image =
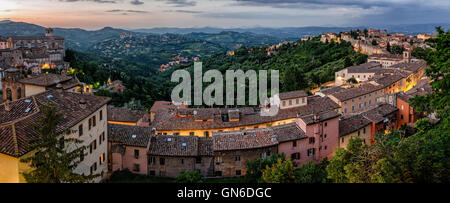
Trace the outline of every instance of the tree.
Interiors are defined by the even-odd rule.
[[[283,154],[277,154],[273,155],[269,158],[260,158],[253,160],[248,161],[246,165],[247,165],[247,169],[244,179],[245,177],[245,182],[252,183],[260,183],[264,182],[262,175],[267,166],[270,166],[276,163],[278,159],[286,160],[285,159],[285,155]]]
[[[197,171],[182,171],[176,176],[175,181],[177,183],[202,183],[203,181],[203,176]]]
[[[347,83],[352,84],[356,84],[359,82],[353,77],[352,77],[348,79],[347,82]]]
[[[420,47],[417,47],[416,49],[415,47],[411,53],[411,55],[417,58],[422,59],[426,59],[426,58],[428,54],[431,50],[432,49],[424,49]]]
[[[311,162],[307,163],[296,169],[295,168],[295,173],[296,183],[327,183],[328,181],[326,168],[329,163],[330,162],[326,159],[321,162],[317,164],[315,164]]]
[[[295,181],[295,176],[294,174],[295,168],[291,160],[284,160],[284,161],[280,158],[279,158],[276,163],[271,166],[266,166],[266,168],[263,172],[263,178],[266,183],[294,183]]]
[[[393,45],[390,52],[393,54],[402,54],[405,50],[406,49],[402,46],[398,45],[394,45],[394,47]]]
[[[34,155],[20,161],[28,164],[32,167],[31,171],[22,173],[26,181],[32,183],[80,183],[87,182],[98,176],[96,175],[84,175],[75,173],[74,171],[80,163],[80,156],[84,156],[84,151],[86,147],[79,147],[76,145],[83,142],[74,138],[66,138],[66,135],[71,134],[70,130],[62,132],[57,132],[57,127],[63,116],[53,104],[49,103],[42,105],[41,109],[43,116],[38,119],[38,123],[34,127],[41,137],[30,141],[30,147],[35,151]]]
[[[387,42],[386,50],[391,53],[391,47],[389,42]]]
[[[378,46],[378,44],[376,40],[374,38],[372,41],[372,45],[374,46]]]

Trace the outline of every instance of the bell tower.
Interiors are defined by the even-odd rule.
[[[52,28],[46,28],[45,31],[45,36],[48,37],[52,37],[53,36],[53,32],[54,32]]]
[[[10,68],[5,71],[4,79],[3,77],[2,80],[3,102],[10,101],[14,101],[22,98],[25,97],[25,88],[23,84],[18,81],[22,78],[20,78],[20,72],[18,69],[14,68]]]

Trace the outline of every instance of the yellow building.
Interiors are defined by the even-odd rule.
[[[371,140],[371,126],[372,122],[366,118],[359,114],[356,115],[342,118],[339,122],[339,142],[338,146],[342,148],[346,148],[351,138],[358,137],[363,140],[364,143],[369,144],[374,140]]]

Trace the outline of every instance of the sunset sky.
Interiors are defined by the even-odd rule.
[[[97,29],[107,26],[122,28],[180,27],[200,27],[207,26],[228,28],[233,27],[253,27],[257,26],[272,27],[327,26],[346,26],[427,23],[450,23],[450,1],[446,0],[363,0],[359,1],[353,0],[0,0],[0,20],[8,20],[28,22],[50,27],[78,27],[88,29]]]

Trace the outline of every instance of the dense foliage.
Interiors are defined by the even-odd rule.
[[[195,171],[182,171],[176,176],[175,181],[177,183],[202,183],[203,181],[203,176],[199,173],[201,172]]]
[[[203,71],[214,69],[221,71],[223,73],[227,70],[233,70],[240,69],[244,71],[251,70],[265,70],[272,69],[280,71],[280,85],[281,91],[289,91],[303,89],[307,90],[318,86],[326,82],[334,80],[334,72],[342,69],[347,66],[364,63],[367,59],[366,55],[355,53],[350,43],[345,42],[341,43],[322,43],[316,38],[308,41],[300,41],[283,45],[278,48],[275,54],[268,55],[265,47],[242,48],[235,50],[235,55],[230,55],[223,53],[207,58],[203,60]],[[75,54],[68,54],[72,65],[78,72],[77,76],[84,82],[90,84],[98,82],[100,85],[104,83],[107,71],[110,75],[111,80],[121,80],[127,88],[123,93],[111,93],[100,90],[99,95],[108,96],[112,97],[114,105],[120,106],[134,99],[141,102],[144,107],[150,108],[155,100],[170,100],[171,90],[178,84],[170,82],[171,74],[178,69],[187,69],[192,75],[193,71],[193,64],[182,66],[159,73],[152,71],[144,64],[137,62],[131,62],[125,59],[115,60],[109,63],[102,57],[95,58],[94,56],[77,52],[72,52]],[[205,82],[204,88],[209,85]],[[97,71],[93,72],[95,66]]]

